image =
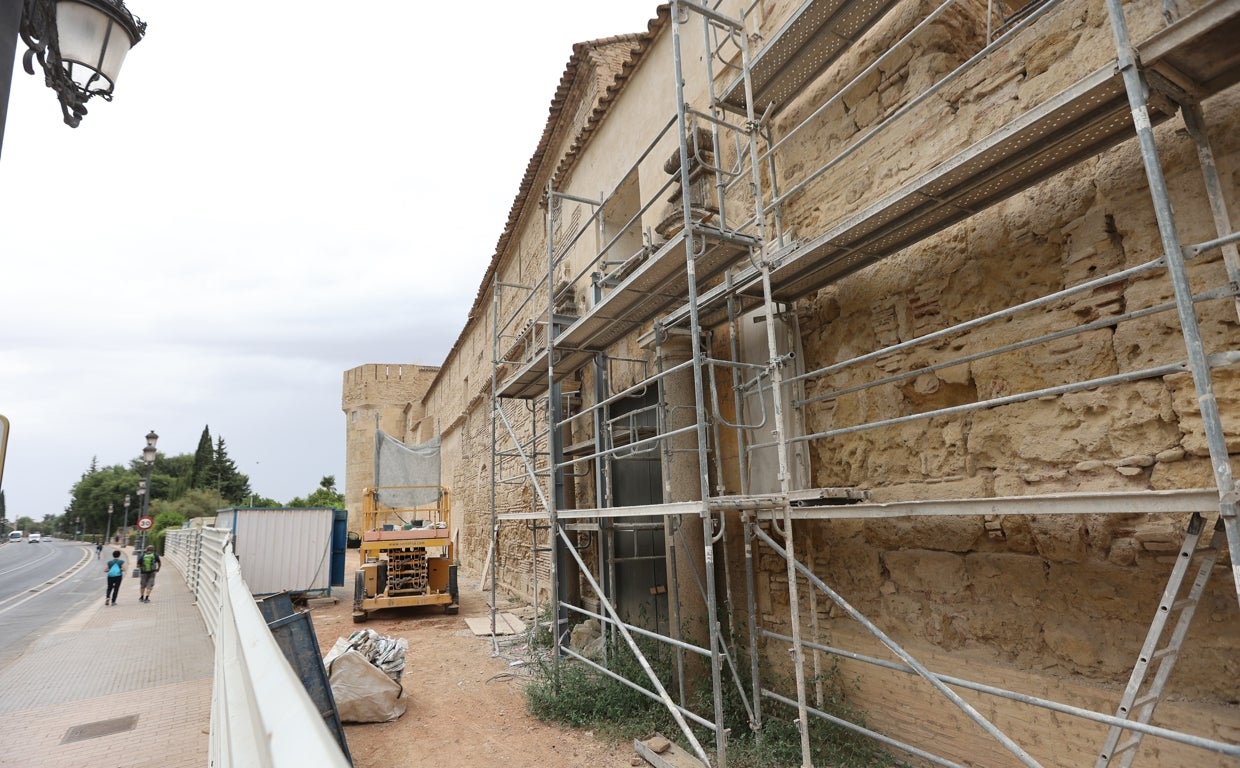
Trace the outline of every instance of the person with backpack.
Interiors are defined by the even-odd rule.
[[[126,567],[126,562],[123,558],[121,550],[113,550],[112,559],[105,564],[105,568],[107,576],[107,584],[105,594],[105,605],[115,605],[119,590]]]
[[[154,547],[148,545],[144,553],[139,560],[140,580],[140,602],[149,603],[155,579],[155,575],[161,567],[161,560],[155,552]]]

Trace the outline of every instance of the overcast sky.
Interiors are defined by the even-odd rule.
[[[72,487],[96,457],[103,467],[139,457],[147,431],[155,429],[164,454],[193,453],[204,425],[220,437],[256,493],[284,502],[312,491],[324,475],[334,475],[343,491],[345,420],[340,408],[342,372],[364,363],[439,364],[458,335],[541,132],[574,42],[645,30],[656,0],[485,0],[470,4],[393,0],[350,4],[317,0],[191,3],[180,0],[132,0],[131,10],[150,24],[146,38],[128,54],[111,104],[94,98],[79,129],[65,127],[53,92],[16,65],[0,167],[0,410],[12,423],[3,483],[9,519],[62,513]]]

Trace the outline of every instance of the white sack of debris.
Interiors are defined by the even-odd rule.
[[[339,638],[323,660],[341,721],[351,723],[386,722],[399,718],[406,711],[406,700],[400,680],[403,673],[407,651],[407,640],[403,638],[392,638],[380,635],[373,630],[365,629],[354,633],[348,638]]]

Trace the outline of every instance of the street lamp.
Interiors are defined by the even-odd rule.
[[[127,543],[127,529],[128,513],[130,505],[130,495],[126,494],[123,501],[124,507],[125,507],[124,512],[122,529],[122,533],[126,538],[126,539],[121,542],[122,548]]]
[[[25,8],[19,33],[29,48],[22,61],[28,74],[35,74],[32,60],[37,59],[45,75],[45,83],[57,93],[66,125],[76,128],[87,111],[84,103],[96,95],[110,102],[118,74],[128,51],[142,39],[147,25],[129,11],[122,0],[24,0]]]
[[[147,26],[126,8],[123,0],[0,0],[0,149],[2,144],[18,36],[29,48],[22,61],[28,74],[36,74],[32,63],[36,58],[44,72],[45,83],[57,93],[65,124],[76,128],[87,111],[85,103],[96,95],[110,102],[118,74],[127,52],[143,38]]]
[[[143,478],[138,481],[137,494],[139,498],[139,516],[145,507],[144,503],[147,490],[147,480]],[[123,536],[122,546],[128,546],[128,540],[127,525],[126,525]]]
[[[101,541],[106,542],[111,535],[111,519],[113,512],[113,504],[109,502],[108,509],[107,524],[105,528],[104,535]],[[127,508],[128,503],[128,496],[125,496],[125,502]]]
[[[151,476],[157,453],[156,444],[159,436],[152,430],[145,436],[146,444],[142,452],[143,460],[146,466],[146,478],[143,485],[144,491],[142,495],[142,509],[141,516],[147,516],[149,508],[149,499],[152,490],[151,481]],[[145,543],[145,530],[141,535]]]

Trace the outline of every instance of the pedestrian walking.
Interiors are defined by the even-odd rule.
[[[101,558],[101,553],[103,546],[102,542],[97,542],[96,547],[96,558],[97,560]]]
[[[155,552],[154,547],[148,545],[139,561],[140,579],[140,602],[149,603],[151,591],[155,581],[155,576],[161,567],[161,560]]]
[[[107,584],[105,594],[105,605],[115,605],[121,583],[126,567],[126,563],[120,550],[113,550],[112,557],[105,566],[107,577]]]

